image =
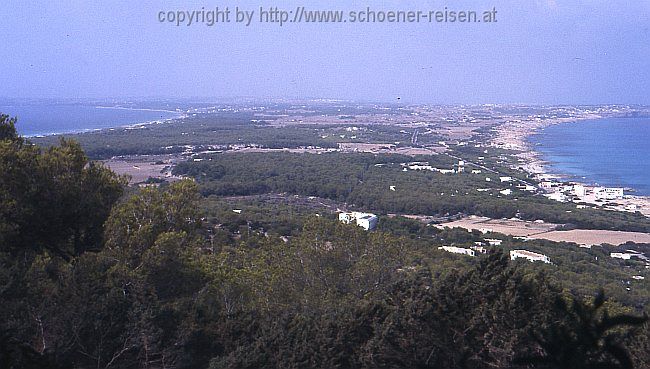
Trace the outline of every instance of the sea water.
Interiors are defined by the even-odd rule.
[[[0,104],[0,112],[18,118],[16,127],[19,133],[24,136],[31,136],[81,132],[129,125],[173,118],[180,115],[175,112],[159,110],[133,109],[76,104],[32,103],[18,103],[14,104]]]
[[[538,131],[528,139],[535,151],[541,153],[543,159],[547,161],[550,172],[565,175],[571,180],[605,186],[634,188],[635,194],[650,196],[650,118],[609,118],[557,124]]]

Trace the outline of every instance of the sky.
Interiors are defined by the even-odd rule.
[[[112,98],[189,97],[324,98],[384,102],[395,101],[440,104],[518,103],[527,104],[650,104],[650,1],[558,0],[339,1],[311,0],[294,1],[266,0],[251,1],[99,0],[3,0],[0,10],[0,96],[26,98]],[[496,22],[466,23],[352,23],[295,23],[259,22],[259,8],[277,7],[287,11],[302,7],[308,10],[343,10],[347,16],[350,11],[404,11],[473,10],[481,16],[484,10],[496,10]],[[232,13],[230,23],[179,25],[160,20],[160,12],[223,9],[237,8],[255,12],[250,26],[236,22]]]

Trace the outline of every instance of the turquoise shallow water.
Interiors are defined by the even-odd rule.
[[[528,140],[549,164],[551,172],[568,175],[571,179],[599,185],[628,187],[636,190],[638,195],[650,195],[650,118],[609,118],[554,125],[539,131]]]
[[[102,108],[88,105],[72,104],[16,104],[12,105],[0,105],[0,112],[18,117],[17,128],[20,134],[27,136],[44,135],[60,133],[69,133],[122,126],[172,118],[179,115],[175,113],[163,111],[139,110],[108,108]]]

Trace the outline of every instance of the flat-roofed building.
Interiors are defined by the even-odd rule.
[[[525,250],[511,250],[510,253],[510,260],[514,260],[518,258],[523,258],[528,260],[532,262],[539,261],[546,263],[551,263],[550,258],[545,255],[532,252]]]
[[[475,251],[471,249],[455,247],[451,246],[443,246],[438,248],[440,249],[451,253],[462,254],[474,257],[475,255]]]
[[[624,190],[625,189],[621,188],[596,187],[593,191],[596,198],[599,199],[607,200],[622,199],[624,196]]]
[[[629,260],[633,257],[641,258],[641,254],[635,253],[610,253],[610,257],[615,258],[623,259],[624,260]]]
[[[366,230],[371,230],[375,228],[378,222],[378,218],[375,214],[358,212],[344,212],[339,214],[339,221],[344,223],[349,224],[355,223]]]
[[[504,240],[498,239],[490,239],[486,238],[485,241],[489,243],[490,246],[501,246],[503,241]]]
[[[587,193],[587,190],[585,186],[580,184],[577,184],[573,186],[573,192],[576,196],[581,197],[585,197]]]
[[[555,201],[562,202],[567,202],[568,200],[568,198],[564,193],[557,191],[549,194],[543,195],[550,199]]]

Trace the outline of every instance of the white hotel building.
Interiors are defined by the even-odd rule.
[[[593,189],[594,194],[597,199],[607,200],[622,199],[624,196],[624,188],[613,188],[601,187],[597,187]]]

